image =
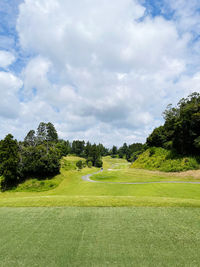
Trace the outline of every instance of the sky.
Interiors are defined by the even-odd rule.
[[[200,0],[76,0],[0,0],[0,139],[4,138],[6,134],[11,133],[19,140],[23,140],[28,131],[36,128],[41,121],[54,123],[60,138],[72,140],[79,139],[103,144],[109,147],[113,145],[121,146],[125,142],[129,144],[137,142],[144,142],[153,129],[163,124],[162,114],[168,104],[176,104],[182,97],[186,97],[193,92],[200,92]]]

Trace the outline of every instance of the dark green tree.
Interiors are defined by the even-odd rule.
[[[79,170],[81,170],[83,167],[83,163],[80,159],[79,161],[77,161],[76,165]]]
[[[148,146],[153,147],[151,146],[160,147],[164,147],[164,145],[167,141],[166,132],[164,126],[160,126],[160,127],[155,128],[148,138],[146,142]]]
[[[56,130],[54,126],[51,122],[48,122],[46,125],[46,130],[47,134],[46,138],[48,142],[57,142],[58,140],[58,135]]]
[[[17,141],[13,139],[13,135],[9,134],[5,137],[5,139],[0,142],[0,175],[2,175],[3,179],[1,183],[1,188],[5,189],[14,185],[18,182],[19,178],[18,168],[20,159],[19,154],[19,149]]]
[[[24,145],[29,146],[35,146],[36,144],[36,140],[35,131],[34,130],[30,130],[24,139]]]
[[[38,127],[37,130],[37,140],[38,144],[40,144],[44,143],[47,139],[47,133],[46,124],[43,122],[41,122]]]

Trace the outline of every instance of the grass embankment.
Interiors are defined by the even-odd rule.
[[[85,168],[80,171],[74,170],[64,170],[63,167],[61,172],[62,180],[58,186],[51,190],[43,192],[8,192],[0,193],[0,206],[14,207],[29,206],[39,207],[44,206],[96,206],[165,206],[194,207],[200,207],[200,184],[148,184],[140,185],[118,184],[95,183],[83,181],[82,176],[87,174],[96,172],[99,169],[93,168]],[[149,179],[159,180],[164,174],[159,172],[155,172],[144,170],[135,170],[138,177],[138,179],[149,181]],[[107,169],[114,167],[119,168],[120,162],[120,159],[111,159],[109,156],[103,159]],[[118,176],[119,180],[123,178],[125,173],[130,172],[128,164],[126,169],[124,167],[125,161],[121,160],[123,167],[120,171],[122,176]],[[191,180],[198,181],[199,177],[195,178],[191,176],[186,176],[183,180]],[[119,169],[112,171],[108,171],[109,175],[118,175]],[[126,179],[132,179],[130,176]],[[106,172],[102,172],[103,176]]]
[[[91,181],[92,180],[103,182],[127,183],[158,182],[165,182],[176,181],[176,182],[180,181],[184,182],[188,181],[195,182],[200,182],[200,171],[193,171],[178,173],[168,173],[157,171],[151,171],[143,169],[127,168],[125,169],[112,169],[96,174],[91,177]],[[198,173],[198,176],[195,175]]]
[[[153,147],[148,149],[140,155],[139,156],[137,160],[133,163],[131,167],[134,168],[140,168],[152,170],[158,170],[166,172],[178,172],[182,171],[199,169],[200,167],[200,158],[190,157],[183,157],[179,155],[174,154],[172,151],[161,148],[160,148]]]
[[[73,171],[77,170],[76,162],[77,163],[80,159],[84,164],[86,161],[86,160],[82,158],[75,156],[66,156],[68,157],[63,157],[61,161],[61,173],[52,178],[52,177],[44,179],[31,178],[20,184],[15,188],[12,189],[11,192],[38,192],[47,191],[56,188],[61,182],[65,177],[66,170],[67,171]]]
[[[0,208],[0,220],[1,224],[0,231],[0,266],[11,267],[16,266],[117,266],[200,266],[199,241],[200,243],[200,226],[199,222],[200,214],[200,209],[185,208],[80,208],[73,208]]]

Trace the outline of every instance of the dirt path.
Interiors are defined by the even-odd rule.
[[[175,183],[192,184],[200,184],[200,182],[186,181],[166,181],[144,182],[115,182],[103,181],[99,181],[91,180],[90,177],[103,171],[104,170],[100,170],[100,171],[90,174],[83,176],[82,177],[83,180],[88,182],[99,183],[117,184],[131,184],[135,185],[142,184],[149,184],[166,183]]]

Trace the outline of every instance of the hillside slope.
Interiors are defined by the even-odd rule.
[[[163,149],[164,148],[151,147],[141,154],[138,158],[131,166],[131,168],[142,168],[152,170],[158,170],[168,172],[174,172],[190,170],[199,169],[200,167],[200,163],[198,158],[192,157],[183,157],[179,155],[175,155],[174,153],[169,150]]]

